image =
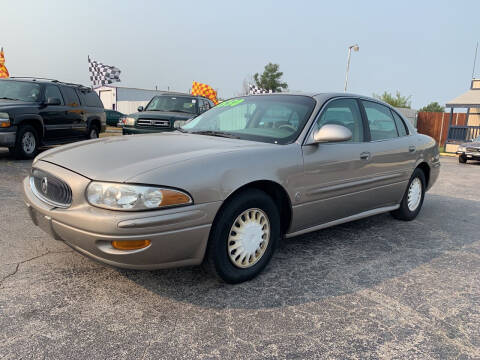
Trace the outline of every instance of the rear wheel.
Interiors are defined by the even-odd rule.
[[[37,132],[33,126],[29,125],[25,125],[20,127],[19,131],[17,132],[17,136],[15,145],[13,149],[13,154],[16,158],[21,159],[30,159],[34,158],[38,150],[38,136]]]
[[[413,173],[411,177],[405,193],[399,208],[391,213],[395,218],[402,220],[408,221],[412,220],[417,216],[420,211],[423,204],[425,193],[426,182],[424,173],[421,169],[417,168]]]
[[[90,139],[97,139],[99,136],[99,131],[98,127],[94,124],[90,125],[90,126],[88,130],[87,138]]]
[[[459,163],[467,163],[467,157],[463,154],[461,155],[460,155],[458,159],[459,159]]]
[[[265,192],[255,189],[250,189],[236,195],[221,209],[215,221],[211,231],[204,264],[208,270],[228,283],[240,283],[251,279],[259,274],[269,262],[272,256],[280,235],[280,217],[274,201]]]

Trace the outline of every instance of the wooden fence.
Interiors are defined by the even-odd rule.
[[[419,112],[417,116],[417,130],[419,133],[428,135],[435,139],[440,146],[444,146],[446,142],[449,126],[450,117],[450,113],[432,112]],[[465,113],[453,113],[452,125],[466,125],[467,118]]]

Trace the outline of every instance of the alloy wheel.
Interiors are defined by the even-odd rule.
[[[98,138],[98,134],[96,130],[97,129],[92,129],[90,130],[90,134],[89,138],[91,139],[95,139]]]
[[[22,146],[23,151],[28,155],[32,154],[35,150],[36,146],[36,141],[35,137],[33,133],[29,131],[26,131],[23,135],[23,136],[21,140]]]

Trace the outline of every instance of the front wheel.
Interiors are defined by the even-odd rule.
[[[30,159],[34,158],[38,150],[38,143],[39,139],[35,128],[30,125],[24,125],[26,126],[21,126],[17,134],[16,142],[14,147],[12,150],[14,156],[19,159]]]
[[[413,220],[417,216],[421,209],[424,200],[426,183],[424,172],[420,168],[416,168],[411,177],[405,193],[399,208],[391,213],[394,217],[401,220],[408,221]]]
[[[464,164],[467,163],[467,158],[466,156],[462,154],[463,155],[460,155],[458,159],[460,161],[458,162]]]
[[[210,235],[204,265],[212,272],[228,283],[240,283],[251,279],[259,274],[269,262],[272,256],[280,235],[280,219],[277,207],[271,197],[262,191],[255,189],[251,189],[242,192],[233,197],[218,213],[213,225]]]

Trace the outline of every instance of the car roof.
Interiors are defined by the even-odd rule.
[[[393,107],[387,103],[386,103],[381,100],[371,97],[352,93],[336,92],[299,92],[292,91],[294,92],[281,92],[277,93],[257,94],[245,95],[248,96],[263,96],[282,95],[286,95],[305,96],[313,98],[319,102],[323,103],[333,98],[344,97],[351,98],[351,97],[363,99],[376,102],[388,106]]]
[[[0,79],[3,81],[17,81],[33,83],[48,84],[53,84],[66,86],[78,88],[83,91],[94,91],[89,87],[85,86],[81,84],[72,83],[64,82],[58,80],[46,78],[32,77],[9,77],[11,78]]]

